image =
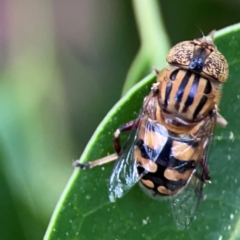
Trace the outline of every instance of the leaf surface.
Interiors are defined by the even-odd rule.
[[[134,187],[126,196],[114,203],[110,203],[108,197],[108,180],[114,163],[112,163],[86,171],[75,169],[64,191],[54,212],[46,234],[45,239],[118,239],[185,239],[207,239],[239,239],[240,233],[240,179],[239,175],[240,165],[239,157],[240,153],[240,54],[240,23],[217,32],[215,36],[215,43],[228,60],[230,71],[228,82],[224,85],[222,101],[220,106],[221,114],[230,122],[226,128],[216,128],[209,161],[212,180],[212,184],[208,184],[204,189],[205,200],[201,202],[196,218],[187,230],[177,231],[173,221],[169,201],[155,201],[144,194],[138,186]],[[143,99],[148,93],[152,84],[155,80],[155,74],[151,74],[131,89],[112,109],[99,126],[89,142],[81,158],[81,162],[97,159],[113,152],[112,143],[112,134],[118,126],[131,120],[136,117],[141,106]]]

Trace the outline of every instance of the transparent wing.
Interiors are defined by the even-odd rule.
[[[183,229],[187,227],[191,222],[193,219],[202,197],[202,191],[204,183],[204,182],[195,175],[196,171],[194,170],[189,178],[185,188],[176,196],[172,196],[171,199],[171,203],[173,214],[174,219],[178,229]]]
[[[110,201],[114,202],[116,198],[120,198],[130,189],[146,174],[151,167],[153,162],[156,161],[164,146],[167,140],[167,135],[168,133],[165,127],[164,127],[152,119],[154,119],[153,115],[155,114],[156,98],[149,96],[151,97],[146,98],[143,109],[144,113],[140,114],[140,117],[135,121],[139,121],[138,128],[132,131],[124,148],[115,164],[110,178],[109,185],[109,197]],[[141,171],[137,171],[140,164],[142,166]]]
[[[174,219],[176,224],[179,229],[184,229],[190,224],[194,217],[200,202],[203,198],[202,192],[204,183],[210,180],[208,168],[207,156],[209,152],[209,149],[214,128],[216,120],[215,116],[210,118],[203,127],[205,131],[200,130],[200,134],[197,135],[198,140],[200,137],[197,150],[196,148],[195,154],[200,153],[199,155],[201,158],[195,169],[191,173],[188,179],[187,179],[185,187],[176,195],[171,197],[171,205]],[[202,148],[202,153],[200,152]]]
[[[138,146],[141,151],[142,155],[145,159],[150,159],[149,164],[151,164],[151,161],[154,162],[159,158],[159,156],[163,149],[168,139],[168,131],[164,126],[160,124],[156,121],[154,121],[149,118],[146,119],[145,118],[139,132],[139,138],[142,142],[141,146],[138,141]]]
[[[137,168],[135,162],[134,154],[136,145],[136,142],[138,138],[138,129],[134,129],[132,130],[122,151],[114,166],[109,182],[109,198],[111,202],[115,202],[116,198],[120,198],[131,188],[138,182],[141,176],[138,175]]]

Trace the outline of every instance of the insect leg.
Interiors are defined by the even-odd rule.
[[[221,126],[225,127],[228,123],[225,118],[218,113],[217,114],[217,119],[216,120],[217,124],[219,124]]]
[[[204,179],[201,179],[205,182],[211,182],[211,179],[209,169],[207,164],[207,160],[205,156],[201,162],[201,165],[203,169],[203,174],[202,178]]]
[[[118,158],[118,154],[114,153],[115,154],[112,154],[97,160],[88,162],[86,163],[80,163],[78,160],[73,163],[73,166],[76,167],[83,169],[87,169],[92,168],[96,166],[98,166],[108,163],[112,161],[114,161]]]
[[[122,132],[125,132],[130,130],[134,128],[137,128],[139,124],[139,119],[135,119],[135,120],[129,122],[121,126],[115,131],[113,141],[114,148],[117,154],[119,155],[121,151],[121,146],[119,137]]]
[[[211,179],[208,166],[207,165],[206,157],[205,159],[204,157],[201,163],[201,167],[203,171],[201,174],[196,172],[195,173],[195,177],[196,177],[201,181],[204,183],[211,183]]]
[[[212,116],[214,116],[215,114],[216,118],[216,123],[221,126],[224,127],[228,124],[227,120],[218,112],[219,110],[217,105],[215,105],[213,110],[212,112]]]
[[[133,128],[137,128],[139,124],[139,119],[136,119],[119,127],[115,132],[114,135],[114,148],[116,152],[116,153],[110,155],[94,161],[92,161],[85,163],[80,163],[78,160],[73,163],[73,166],[76,167],[83,169],[87,169],[102,165],[108,163],[117,159],[121,150],[120,140],[119,137],[120,133],[131,130]]]
[[[199,179],[201,182],[206,183],[211,183],[211,179],[209,169],[207,165],[207,160],[205,156],[202,160],[203,161],[199,164],[201,164],[202,172],[203,173],[197,172],[194,173],[195,177]]]

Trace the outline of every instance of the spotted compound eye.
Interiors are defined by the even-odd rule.
[[[198,40],[188,41],[182,42],[174,46],[169,52],[166,59],[169,64],[179,66],[183,68],[191,70],[203,76],[212,78],[222,83],[226,82],[228,75],[228,64],[225,58],[217,49],[212,40],[210,40],[205,37]]]

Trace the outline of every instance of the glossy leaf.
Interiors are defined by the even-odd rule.
[[[227,239],[239,239],[240,233],[240,179],[239,175],[240,163],[239,159],[240,153],[240,129],[239,125],[240,113],[240,24],[222,30],[216,33],[216,44],[218,48],[226,57],[229,63],[230,73],[228,81],[224,86],[223,96],[221,106],[221,114],[230,122],[226,128],[217,127],[212,146],[210,158],[210,166],[212,182],[204,188],[205,200],[201,202],[196,218],[187,230],[177,231],[172,216],[169,201],[155,201],[144,194],[138,186],[134,187],[126,196],[114,203],[109,203],[107,186],[113,163],[86,171],[75,170],[65,189],[52,217],[45,239],[118,239]],[[111,141],[114,130],[120,125],[134,118],[140,109],[143,98],[149,91],[151,83],[155,81],[155,75],[151,74],[132,89],[116,104],[96,130],[81,158],[81,163],[102,157],[113,152]]]

